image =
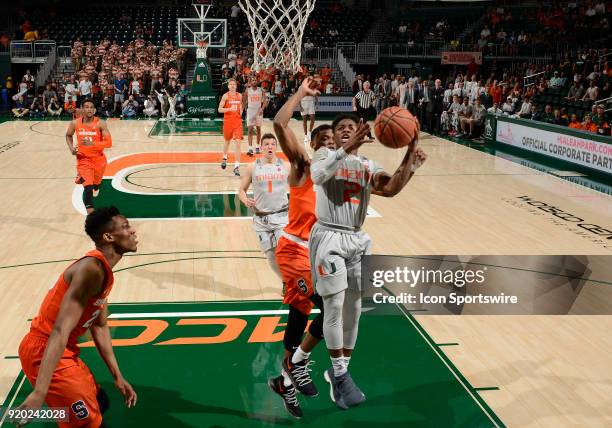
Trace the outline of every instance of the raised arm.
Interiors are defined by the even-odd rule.
[[[76,155],[78,150],[74,147],[73,136],[75,132],[75,125],[74,121],[71,121],[67,129],[66,134],[66,142],[70,151],[72,155]]]
[[[104,275],[96,260],[91,258],[87,258],[79,262],[67,291],[62,300],[57,318],[47,342],[40,366],[38,376],[33,390],[19,408],[24,409],[38,409],[43,403],[48,391],[53,374],[66,347],[69,337],[82,315],[88,300],[93,296],[101,292]]]
[[[250,163],[247,168],[246,173],[242,176],[239,189],[239,198],[245,206],[250,208],[255,206],[255,200],[247,196],[247,192],[252,182],[252,176],[254,167],[254,163]]]
[[[373,188],[372,193],[381,196],[388,197],[392,197],[398,194],[407,184],[414,174],[417,168],[421,166],[428,156],[419,148],[414,145],[408,149],[401,163],[392,176],[382,171],[374,174],[373,179]]]
[[[275,132],[283,152],[291,164],[297,164],[308,160],[308,155],[302,143],[299,143],[294,133],[288,126],[288,124],[293,115],[294,110],[305,96],[313,96],[316,92],[316,82],[313,78],[309,76],[302,83],[294,95],[291,96],[277,113],[273,123]]]
[[[108,311],[107,307],[105,307],[90,329],[94,341],[99,354],[105,363],[115,382],[117,388],[125,398],[125,402],[128,408],[136,405],[137,396],[134,390],[128,382],[124,379],[117,362],[112,346],[112,342],[109,328],[107,323]]]

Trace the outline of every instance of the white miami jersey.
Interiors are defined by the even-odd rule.
[[[277,212],[288,208],[288,185],[287,181],[289,172],[284,162],[280,159],[276,159],[276,161],[271,163],[263,162],[260,157],[255,161],[252,179],[252,184],[255,203],[255,212],[264,214]]]
[[[254,89],[250,87],[247,90],[247,95],[248,105],[247,109],[253,111],[258,111],[263,106],[264,91],[259,87]]]

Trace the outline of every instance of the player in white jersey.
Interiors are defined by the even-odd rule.
[[[246,116],[248,131],[248,143],[249,147],[247,153],[248,156],[253,156],[253,149],[252,144],[254,129],[256,132],[256,153],[260,154],[261,132],[261,128],[263,120],[263,113],[269,102],[267,92],[258,86],[257,78],[251,78],[250,82],[250,86],[244,93],[243,105],[247,104],[246,111]]]
[[[276,246],[284,228],[288,222],[288,184],[289,164],[276,157],[277,145],[277,140],[274,135],[269,133],[262,136],[262,145],[263,157],[259,158],[248,166],[247,170],[241,181],[239,192],[239,197],[245,206],[254,209],[253,224],[256,233],[259,239],[261,250],[266,256],[274,272],[280,277],[280,273],[275,256]],[[251,184],[253,188],[253,198],[248,197],[247,192]]]
[[[311,133],[314,127],[315,121],[315,105],[317,100],[317,96],[309,95],[302,98],[300,102],[301,115],[303,120],[303,128],[305,136],[304,141],[305,145],[310,143]],[[319,80],[318,76],[315,76],[314,79]],[[310,124],[308,124],[308,119],[310,119]]]
[[[330,383],[332,400],[342,409],[362,403],[366,397],[354,383],[348,372],[348,366],[357,338],[359,320],[361,312],[361,256],[370,254],[371,244],[369,236],[361,230],[365,219],[371,193],[386,197],[396,196],[410,179],[417,167],[425,161],[426,155],[414,142],[407,150],[401,163],[393,175],[386,174],[381,167],[372,161],[357,155],[358,148],[368,141],[366,137],[370,131],[369,125],[353,115],[340,115],[333,121],[332,128],[337,151],[323,147],[317,150],[311,164],[311,176],[316,188],[316,210],[317,222],[313,227],[310,235],[309,244],[312,271],[316,292],[323,297],[324,310],[323,333],[333,366],[325,372],[325,379]]]

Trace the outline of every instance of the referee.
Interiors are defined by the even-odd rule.
[[[376,111],[373,105],[376,97],[373,91],[370,90],[370,83],[367,81],[365,81],[362,86],[362,90],[357,93],[354,97],[352,101],[353,107],[353,111],[357,113],[358,117],[364,120],[364,123],[368,121],[373,119],[376,115]]]

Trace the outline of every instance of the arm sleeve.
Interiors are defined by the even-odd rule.
[[[340,164],[341,160],[345,158],[347,154],[342,147],[334,152],[325,147],[321,147],[315,154],[310,167],[312,180],[314,184],[319,185],[327,181],[332,177],[333,177]]]

